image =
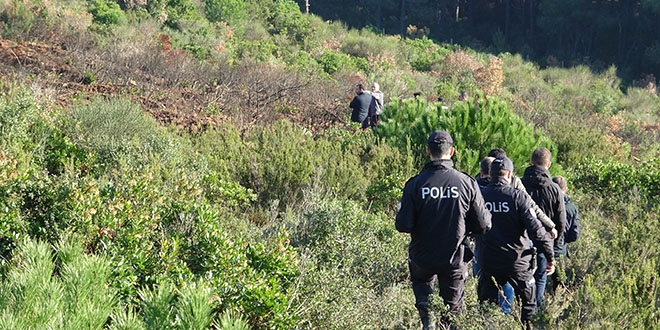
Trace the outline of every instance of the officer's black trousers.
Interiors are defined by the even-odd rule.
[[[445,304],[449,306],[450,312],[454,314],[458,313],[462,310],[464,295],[465,284],[467,275],[467,266],[463,264],[462,268],[452,269],[426,269],[409,259],[409,266],[411,277],[412,286],[416,301],[415,305],[418,310],[423,323],[429,319],[429,296],[434,292],[433,287],[434,279],[437,278],[439,295],[441,296]],[[449,323],[446,319],[442,323]]]
[[[508,282],[512,285],[517,296],[521,303],[521,321],[531,320],[537,309],[536,302],[536,287],[533,275],[532,270],[517,271],[509,272],[502,272],[490,271],[482,266],[479,274],[478,287],[477,289],[479,301],[488,301],[497,304],[498,300],[499,288]]]

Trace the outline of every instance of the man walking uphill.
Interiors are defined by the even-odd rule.
[[[352,110],[351,117],[351,121],[361,123],[361,129],[363,130],[369,127],[370,123],[369,113],[369,109],[372,99],[371,94],[366,92],[362,84],[358,84],[355,89],[356,95],[352,100],[349,105]]]
[[[462,308],[467,269],[466,260],[472,259],[472,254],[464,242],[468,235],[482,235],[491,228],[491,218],[475,180],[468,175],[454,169],[451,157],[454,153],[452,137],[446,131],[435,131],[429,137],[427,150],[430,160],[419,174],[409,180],[405,185],[396,219],[396,229],[401,232],[410,233],[409,255],[408,259],[412,286],[416,301],[415,305],[418,310],[424,329],[434,329],[435,325],[429,314],[429,297],[433,292],[434,278],[438,281],[439,294],[452,313],[459,313]],[[443,322],[448,325],[446,318]]]
[[[546,272],[552,273],[554,269],[552,238],[548,235],[543,225],[537,218],[531,206],[531,199],[524,191],[518,190],[510,185],[513,169],[513,164],[511,160],[505,157],[500,157],[493,160],[490,167],[491,182],[482,192],[486,205],[492,215],[492,229],[478,240],[477,257],[480,263],[481,271],[478,284],[478,297],[480,301],[498,302],[498,288],[510,282],[522,304],[521,313],[521,319],[527,328],[531,327],[532,316],[536,313],[536,289],[533,276],[535,250],[530,245],[530,238],[539,251],[548,259]]]
[[[566,215],[563,194],[558,186],[552,181],[552,177],[548,170],[551,165],[552,154],[548,149],[540,147],[534,150],[531,157],[530,162],[531,166],[527,167],[521,180],[527,191],[531,197],[541,209],[555,224],[558,239],[564,236],[566,225]],[[545,271],[546,265],[546,259],[544,254],[538,254],[537,263],[537,269],[534,276],[537,290],[536,292],[537,306],[542,307],[543,296],[545,292],[545,288],[547,281],[547,275]]]

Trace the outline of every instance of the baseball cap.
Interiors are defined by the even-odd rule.
[[[513,171],[514,167],[512,161],[507,157],[496,157],[492,162],[490,166],[490,172],[493,173],[498,173],[503,170],[509,171]]]
[[[433,131],[435,132],[431,133],[428,139],[427,143],[430,145],[435,144],[439,144],[444,143],[453,144],[453,140],[451,136],[448,132],[444,131]]]

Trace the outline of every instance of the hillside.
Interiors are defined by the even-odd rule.
[[[541,329],[612,328],[658,329],[660,249],[655,242],[660,234],[660,136],[660,100],[653,76],[638,87],[622,88],[615,66],[596,73],[586,66],[544,69],[514,53],[485,54],[457,44],[438,44],[422,35],[405,37],[378,34],[369,29],[355,30],[302,13],[294,0],[52,1],[0,0],[0,230],[0,328],[181,329],[408,329],[419,327],[406,264],[408,237],[395,231],[392,222],[403,185],[427,160],[423,147],[429,132],[440,128],[452,132],[457,150],[453,159],[458,169],[476,174],[479,162],[492,147],[504,147],[521,175],[533,149],[541,145],[553,151],[552,175],[565,175],[583,224],[580,239],[569,247],[570,257],[561,271],[564,282],[533,321]],[[519,305],[510,316],[476,301],[476,279],[470,276],[466,289],[466,312],[454,319],[463,329],[519,329]],[[354,84],[378,81],[387,98],[380,127],[362,132],[348,117]],[[446,307],[433,300],[433,314],[446,315]],[[471,95],[466,103],[456,100],[462,90]]]
[[[85,99],[101,96],[109,98],[118,97],[126,97],[139,104],[160,123],[166,126],[173,125],[183,130],[192,131],[201,131],[210,127],[216,127],[228,119],[228,115],[208,109],[221,106],[222,101],[239,103],[225,105],[228,107],[243,106],[242,101],[226,101],[222,98],[242,97],[246,95],[225,95],[235,93],[231,89],[239,88],[229,84],[222,86],[210,86],[207,81],[209,73],[194,75],[205,67],[191,68],[193,72],[183,73],[153,72],[157,67],[144,70],[138,67],[119,62],[113,62],[102,49],[96,48],[91,40],[84,54],[80,54],[79,44],[74,47],[54,34],[44,40],[26,41],[3,39],[0,43],[0,56],[2,75],[7,79],[12,77],[24,79],[26,84],[35,83],[41,88],[50,91],[54,95],[48,95],[57,105],[65,107]],[[322,108],[329,109],[316,114],[318,120],[312,123],[304,114],[269,115],[268,122],[283,117],[316,129],[332,126],[343,121],[336,106],[324,104]],[[307,85],[299,77],[284,77],[291,80],[292,86],[273,86],[273,90],[263,91],[264,105],[273,97],[295,97]],[[157,53],[149,55],[155,57],[157,61],[163,61],[162,66],[198,65],[184,53],[170,52],[164,47],[153,49]],[[250,107],[254,111],[250,114],[242,114],[247,122],[254,122],[263,117],[258,108]],[[241,81],[234,81],[230,84],[239,84],[241,89],[249,88]],[[273,75],[285,75],[274,68],[268,68],[263,71],[274,70]],[[175,80],[188,79],[194,79],[182,84]]]

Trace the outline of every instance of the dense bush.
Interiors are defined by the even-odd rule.
[[[574,183],[582,189],[595,195],[610,196],[615,197],[622,201],[629,201],[636,196],[642,198],[641,202],[649,203],[651,206],[657,204],[660,200],[660,163],[660,159],[653,159],[637,165],[615,161],[616,160],[604,161],[591,158],[592,159],[586,159],[578,166],[574,170],[572,175]]]
[[[89,11],[93,16],[92,22],[103,26],[116,25],[122,23],[122,21],[126,19],[124,13],[116,2],[112,1],[102,0],[91,0],[89,6]]]
[[[429,71],[432,69],[432,65],[435,64],[446,55],[449,51],[439,46],[431,40],[426,37],[416,39],[404,39],[403,43],[406,45],[406,49],[410,52],[406,60],[413,69],[420,71]]]
[[[450,108],[443,107],[441,103],[424,101],[417,99],[404,100],[399,106],[396,99],[386,106],[381,122],[375,133],[389,143],[399,148],[412,148],[418,156],[415,163],[420,167],[427,160],[424,153],[428,136],[434,130],[445,130],[452,134],[456,151],[453,159],[460,170],[475,174],[479,172],[478,163],[491,149],[497,147],[506,149],[507,154],[513,161],[519,173],[525,168],[531,154],[536,147],[543,146],[548,148],[556,154],[556,149],[548,138],[537,132],[509,109],[507,104],[495,97],[478,99],[473,102],[457,102]]]

